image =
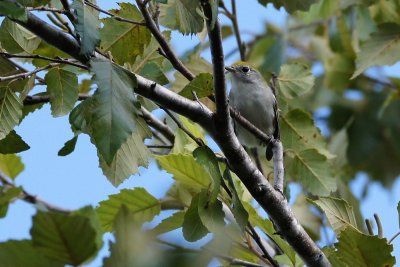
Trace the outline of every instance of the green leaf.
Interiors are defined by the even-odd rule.
[[[312,4],[308,12],[303,12],[302,14],[306,23],[309,23],[319,19],[327,19],[332,16],[333,16],[336,11],[338,10],[340,2],[339,2],[335,0],[323,0],[319,1],[314,4]]]
[[[35,7],[44,6],[48,4],[51,0],[17,0],[17,2],[18,2],[25,7]]]
[[[278,77],[279,89],[286,98],[290,99],[301,95],[311,90],[314,85],[315,78],[311,73],[309,68],[304,65],[297,63],[293,64],[286,64],[281,67],[280,72]]]
[[[111,164],[117,152],[123,143],[134,133],[144,133],[143,139],[149,135],[149,130],[147,126],[139,116],[138,102],[132,90],[136,87],[136,77],[117,65],[111,62],[97,59],[91,62],[92,69],[95,73],[94,82],[99,86],[91,100],[92,104],[91,108],[85,116],[87,123],[92,129],[92,137],[97,148],[100,154],[107,164]]]
[[[113,57],[118,64],[122,64],[126,62],[133,63],[138,56],[143,54],[145,47],[149,44],[151,37],[150,31],[145,26],[134,24],[118,21],[112,18],[106,18],[101,20],[104,24],[104,27],[100,30],[101,38],[101,43],[100,47],[102,51],[110,51]],[[129,3],[119,3],[120,9],[115,9],[108,11],[111,13],[116,14],[121,17],[139,22],[143,20],[140,12],[137,7]]]
[[[74,22],[76,30],[80,37],[81,41],[81,47],[80,54],[83,55],[88,56],[93,53],[96,47],[100,42],[99,30],[100,22],[98,18],[99,14],[97,10],[90,8],[84,4],[83,0],[74,0],[71,6],[75,11],[77,19]]]
[[[148,63],[154,63],[161,67],[162,67],[166,59],[164,56],[159,53],[159,49],[160,47],[158,41],[153,37],[152,37],[149,44],[146,46],[142,54],[138,56],[137,56],[135,61],[132,65],[131,68],[133,73],[139,73],[140,70]],[[171,32],[169,31],[163,31],[162,34],[168,43],[169,41],[170,43],[171,36]]]
[[[166,259],[160,256],[158,250],[151,241],[150,236],[140,228],[140,224],[135,223],[135,218],[127,207],[124,204],[119,210],[114,223],[115,235],[115,242],[110,242],[110,249],[111,255],[103,260],[103,266],[107,267],[124,266],[128,267],[129,266],[141,267],[150,266],[162,266],[161,261]],[[163,261],[164,265],[165,261]]]
[[[368,40],[362,45],[361,50],[357,55],[356,64],[356,70],[351,78],[355,78],[368,68],[375,65],[391,65],[399,61],[400,57],[398,52],[400,48],[400,26],[396,24],[383,24],[378,27],[378,32],[372,33],[370,39]]]
[[[190,242],[194,242],[200,239],[205,236],[208,232],[207,228],[203,225],[201,218],[200,220],[199,209],[199,194],[195,196],[194,196],[188,209],[185,214],[183,223],[182,228],[184,239]]]
[[[211,180],[212,191],[210,197],[210,203],[213,204],[217,199],[218,195],[220,191],[220,187],[222,179],[217,159],[214,153],[209,147],[203,146],[204,147],[200,147],[196,148],[193,152],[193,155],[198,163],[203,166],[204,166],[205,169],[209,174],[212,179]]]
[[[3,15],[10,17],[8,18],[19,20],[25,22],[27,21],[27,14],[24,8],[21,7],[14,2],[2,1],[0,3],[0,15],[5,16]]]
[[[6,205],[16,198],[22,193],[23,189],[20,187],[11,187],[7,189],[5,188],[1,188],[0,186],[0,206]]]
[[[342,54],[336,54],[331,58],[329,59],[326,65],[326,69],[325,80],[326,86],[334,90],[342,90],[347,89],[350,83],[350,78],[355,68],[353,59],[346,56]]]
[[[330,165],[327,161],[327,158],[323,155],[319,153],[316,149],[308,149],[297,153],[293,153],[293,158],[288,157],[285,165],[292,178],[293,177],[296,177],[305,189],[309,192],[314,195],[321,196],[327,196],[332,192],[336,191],[336,179]]]
[[[182,130],[178,128],[175,132],[174,146],[170,152],[170,154],[191,154],[199,145]],[[195,136],[196,138],[200,138],[206,145],[207,143],[204,136],[204,130],[197,124],[193,122],[187,118],[182,116],[178,116],[180,121],[184,128],[185,128]]]
[[[6,137],[13,129],[19,122],[22,116],[22,109],[23,105],[20,99],[8,86],[7,88],[0,88],[5,90],[4,94],[2,98],[0,96],[0,140]],[[1,94],[1,89],[0,92]]]
[[[100,166],[102,169],[103,173],[108,179],[115,187],[119,186],[121,183],[131,175],[138,172],[138,167],[141,166],[147,167],[151,153],[143,143],[143,136],[148,133],[137,133],[135,132],[129,137],[125,143],[123,143],[115,155],[113,160],[111,164],[107,164],[101,155],[99,155]],[[146,125],[144,125],[139,129],[145,129]]]
[[[400,8],[399,3],[395,0],[388,0],[386,1],[375,1],[376,3],[370,6],[369,7],[371,15],[375,21],[379,24],[381,24],[387,22],[399,23],[400,21]]]
[[[283,144],[285,145],[285,149],[290,149],[299,152],[309,148],[314,148],[318,150],[318,152],[324,155],[328,158],[332,158],[333,157],[328,150],[326,142],[319,129],[315,126],[312,118],[310,114],[301,109],[293,109],[287,113],[282,116],[280,120],[281,132],[286,134],[283,134],[281,139]]]
[[[211,178],[208,172],[196,161],[192,155],[184,154],[169,154],[171,155],[159,156],[155,157],[157,161],[164,170],[173,175],[173,179],[182,184],[188,186],[196,192],[200,192],[202,189],[207,188],[211,181]]]
[[[100,248],[103,246],[103,235],[104,233],[102,228],[101,227],[100,221],[97,215],[97,213],[95,209],[91,206],[86,206],[84,207],[79,209],[73,212],[72,214],[76,215],[80,215],[85,217],[88,218],[91,225],[96,232],[96,239],[97,247]]]
[[[22,162],[20,157],[14,154],[9,154],[3,155],[5,154],[0,154],[0,171],[5,175],[11,178],[11,179],[15,179],[24,169],[24,165]]]
[[[259,3],[266,6],[268,3],[272,3],[276,9],[281,9],[279,8],[284,7],[287,12],[291,14],[298,10],[307,11],[310,7],[310,6],[316,2],[318,1],[316,0],[308,0],[304,1],[300,0],[258,0]]]
[[[38,212],[33,218],[33,223],[31,231],[33,244],[38,250],[49,258],[53,259],[62,263],[76,266],[81,264],[91,257],[95,255],[100,248],[96,242],[96,232],[89,219],[83,216],[57,213],[45,212],[38,211]]]
[[[78,139],[78,135],[76,135],[65,143],[63,147],[58,151],[58,156],[66,156],[70,154],[74,151],[76,144],[76,143]]]
[[[337,235],[340,235],[341,231],[348,227],[352,227],[355,230],[359,231],[357,228],[357,224],[353,210],[353,208],[344,199],[340,199],[331,197],[320,197],[319,199],[311,202],[320,208],[324,211],[331,226]]]
[[[51,110],[54,117],[62,116],[67,114],[73,109],[75,104],[78,99],[78,80],[76,74],[57,67],[53,68],[46,74],[45,79],[47,86],[47,91],[50,97]]]
[[[132,190],[125,189],[121,190],[119,194],[110,195],[108,200],[102,201],[99,204],[99,206],[96,210],[100,220],[102,226],[105,231],[112,231],[112,226],[116,216],[122,205],[125,205],[133,215],[136,222],[141,223],[148,221],[150,221],[160,212],[161,206],[159,201],[151,195],[143,188],[136,188]]]
[[[209,73],[201,73],[198,75],[183,88],[179,93],[179,95],[183,96],[190,99],[195,100],[195,98],[193,94],[193,91],[197,96],[199,98],[206,97],[212,95],[213,91],[213,76]]]
[[[375,236],[365,235],[355,230],[354,228],[348,227],[341,232],[338,243],[334,243],[337,250],[336,255],[343,264],[347,264],[349,266],[366,266],[370,267],[383,266],[395,266],[396,260],[391,254],[393,251],[393,245],[387,243],[386,239]]]
[[[164,26],[169,28],[178,30],[185,35],[198,33],[202,31],[204,26],[204,22],[203,17],[200,12],[200,4],[199,0],[169,0],[167,4],[160,4],[160,23]]]
[[[223,206],[221,201],[217,199],[212,202],[211,196],[209,196],[207,190],[203,190],[199,193],[198,206],[198,214],[202,223],[209,231],[214,233],[220,231],[223,227],[225,225],[224,220],[225,214],[223,210]]]
[[[310,206],[312,206],[306,201],[308,200],[304,194],[299,194],[297,197],[295,202],[293,206],[292,205],[292,210],[296,218],[304,228],[313,240],[320,240],[320,228],[322,225],[322,221],[321,217],[316,215],[315,213],[310,210]]]
[[[26,30],[26,29],[7,18],[3,20],[0,29],[0,37],[1,47],[6,50],[10,53],[26,53],[31,54],[38,46],[41,41],[37,36]]]
[[[13,129],[4,139],[0,140],[0,153],[5,154],[9,154],[18,153],[30,149],[30,146],[22,140],[22,139]]]
[[[35,54],[43,56],[52,58],[59,57],[66,59],[70,58],[70,56],[69,55],[53,46],[52,46],[45,42],[41,42],[37,48],[33,51],[33,54]],[[49,60],[37,59],[33,59],[31,63],[37,67],[43,67],[49,64]]]
[[[5,267],[59,267],[64,266],[64,264],[54,261],[45,256],[35,247],[33,245],[31,240],[9,240],[6,242],[0,243],[0,260],[1,258],[0,266]]]
[[[185,213],[184,211],[178,211],[173,214],[165,219],[163,219],[161,223],[159,223],[156,227],[149,231],[153,234],[158,235],[172,231],[181,227],[183,223],[184,219]]]
[[[169,81],[167,77],[165,76],[160,67],[160,66],[153,62],[150,62],[146,64],[140,70],[138,74],[148,79],[161,85],[164,85],[169,83]]]
[[[270,36],[262,38],[256,42],[254,44],[249,52],[249,57],[248,61],[255,65],[261,74],[267,79],[271,72],[278,73],[281,67],[284,62],[286,57],[285,44],[285,40],[283,36],[273,37]]]
[[[243,205],[236,189],[231,175],[230,172],[229,168],[226,168],[224,172],[224,178],[228,181],[228,185],[233,194],[232,199],[233,204],[231,208],[234,216],[236,220],[242,231],[246,231],[245,230],[247,226],[249,215]]]

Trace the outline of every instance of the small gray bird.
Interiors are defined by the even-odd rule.
[[[232,87],[229,96],[229,102],[232,107],[258,128],[268,135],[273,135],[275,139],[279,139],[280,137],[278,121],[278,113],[277,102],[274,93],[258,71],[247,65],[239,64],[224,68],[230,73]],[[242,126],[235,123],[235,132],[241,144],[251,149],[259,147],[262,144],[260,140]],[[271,160],[273,155],[272,150],[272,143],[267,144],[266,153],[267,160]]]

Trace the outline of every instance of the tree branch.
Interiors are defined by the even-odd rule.
[[[171,144],[173,144],[174,143],[175,135],[171,128],[167,125],[163,123],[150,112],[146,109],[142,107],[141,110],[143,119],[147,122],[146,123],[160,132],[166,137]]]
[[[2,77],[0,77],[0,82],[17,79],[25,79],[30,76],[36,73],[59,65],[59,63],[52,63],[43,67],[35,69],[35,70],[27,72],[15,74],[13,75]]]
[[[167,41],[158,28],[156,24],[146,8],[145,4],[140,0],[135,0],[146,22],[146,25],[160,45],[163,52],[168,59],[176,70],[178,71],[185,77],[189,80],[193,80],[195,76],[191,73],[189,69],[187,69],[179,58],[175,54],[169,45]]]
[[[216,128],[217,124],[214,119],[214,115],[210,110],[196,102],[183,97],[162,86],[157,84],[136,74],[138,87],[135,88],[135,92],[151,100],[200,124],[210,135],[216,142],[222,150],[228,160],[231,169],[235,172],[252,195],[260,205],[269,215],[276,226],[278,231],[301,257],[307,266],[331,266],[325,256],[306,233],[294,216],[289,207],[285,198],[270,185],[252,162],[232,131],[219,131],[220,127]],[[28,13],[28,22],[17,22],[29,30],[30,30],[50,44],[69,54],[83,63],[87,63],[88,59],[83,57],[79,54],[80,48],[78,43],[66,33],[60,31],[35,17],[30,13]],[[218,79],[223,78],[223,55],[217,53],[216,56],[218,66],[213,66],[218,75],[213,78]],[[219,100],[221,100],[221,94],[226,96],[226,92],[219,92]],[[229,122],[225,127],[232,128]],[[220,82],[225,90],[224,85],[225,81]],[[222,91],[220,87],[216,87],[217,91]],[[230,117],[228,112],[228,120],[230,123]]]

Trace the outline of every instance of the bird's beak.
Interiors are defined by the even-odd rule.
[[[236,69],[232,67],[228,66],[226,66],[225,69],[227,72],[236,72]]]

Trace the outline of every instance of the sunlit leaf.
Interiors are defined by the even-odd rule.
[[[33,223],[31,231],[33,244],[38,250],[49,258],[56,260],[65,264],[74,265],[79,265],[94,255],[101,248],[97,246],[96,239],[96,231],[92,226],[89,219],[80,215],[72,215],[59,213],[43,212],[39,211],[33,218]]]
[[[22,162],[20,157],[14,154],[0,154],[0,171],[5,175],[13,179],[15,179],[24,169],[24,165]]]
[[[25,9],[17,5],[15,2],[1,1],[0,4],[0,15],[5,16],[3,15],[7,16],[12,19],[15,19],[26,22],[27,18],[27,14]]]
[[[145,47],[149,44],[151,36],[149,31],[145,26],[118,21],[112,18],[106,18],[101,20],[104,24],[104,27],[100,30],[101,36],[101,43],[100,48],[104,51],[110,51],[118,64],[122,64],[125,62],[134,63],[136,58],[137,57],[143,54]],[[116,9],[110,10],[110,12],[119,16],[139,22],[143,20],[140,12],[137,7],[129,3],[119,3],[120,9]]]
[[[99,28],[100,22],[98,18],[99,14],[99,11],[90,8],[84,4],[83,0],[74,0],[71,6],[75,11],[77,18],[75,22],[75,28],[81,39],[81,47],[80,54],[88,56],[94,51],[96,47],[100,42]]]
[[[182,228],[184,239],[190,242],[193,242],[198,240],[205,236],[208,232],[207,228],[203,225],[202,221],[200,218],[198,206],[199,204],[199,195],[195,195],[192,199],[190,206],[186,212],[184,217],[183,226],[182,224],[183,230]]]
[[[336,182],[336,178],[332,170],[331,166],[324,155],[320,154],[317,150],[313,149],[308,149],[297,153],[293,153],[293,156],[287,158],[286,167],[288,174],[298,180],[306,190],[312,194],[319,196],[326,196],[335,191],[337,186]]]
[[[203,225],[211,232],[216,232],[220,231],[225,224],[224,220],[225,214],[223,210],[223,206],[221,201],[217,199],[212,202],[211,195],[210,197],[206,189],[200,192],[198,202],[198,214]]]
[[[136,222],[140,224],[147,221],[151,221],[155,216],[159,214],[160,210],[160,202],[146,191],[144,188],[137,188],[130,190],[126,189],[121,190],[118,194],[110,195],[108,199],[99,203],[99,206],[96,211],[97,211],[102,226],[105,231],[112,231],[112,226],[116,216],[122,205],[125,205],[132,214]]]
[[[362,45],[361,50],[357,55],[356,66],[356,70],[351,78],[355,78],[368,68],[375,65],[391,65],[399,61],[400,57],[398,52],[400,48],[400,26],[393,24],[384,24],[379,26],[377,32],[371,34],[371,38]]]
[[[150,231],[152,233],[156,235],[159,235],[168,232],[172,231],[181,227],[182,227],[183,222],[184,220],[185,212],[181,211],[177,211],[179,212],[176,212],[170,216],[164,219],[154,228]]]
[[[161,69],[160,66],[153,62],[148,62],[150,63],[145,64],[140,70],[138,74],[158,84],[163,85],[168,84],[169,82],[168,78],[167,78]]]
[[[74,73],[64,70],[60,68],[53,68],[46,74],[45,79],[47,86],[47,91],[50,97],[50,101],[52,113],[54,117],[62,116],[67,114],[73,109],[75,104],[78,99],[78,81],[77,77]]]
[[[7,18],[3,20],[0,29],[0,37],[1,47],[6,50],[10,53],[22,53],[22,52],[30,54],[36,49],[41,41],[39,38],[21,26]]]
[[[303,94],[311,90],[314,85],[315,78],[311,73],[309,68],[301,64],[295,63],[296,64],[284,65],[282,66],[278,77],[279,89],[285,97],[289,99]]]
[[[356,220],[354,214],[353,209],[345,200],[336,198],[328,197],[322,197],[317,200],[313,201],[312,202],[323,210],[327,217],[330,224],[337,235],[341,235],[339,233],[347,227],[351,227],[358,231],[357,226]]]
[[[213,77],[211,74],[207,73],[201,73],[198,75],[183,88],[179,93],[180,95],[193,100],[195,99],[195,95],[199,98],[206,97],[212,95],[213,91]]]

